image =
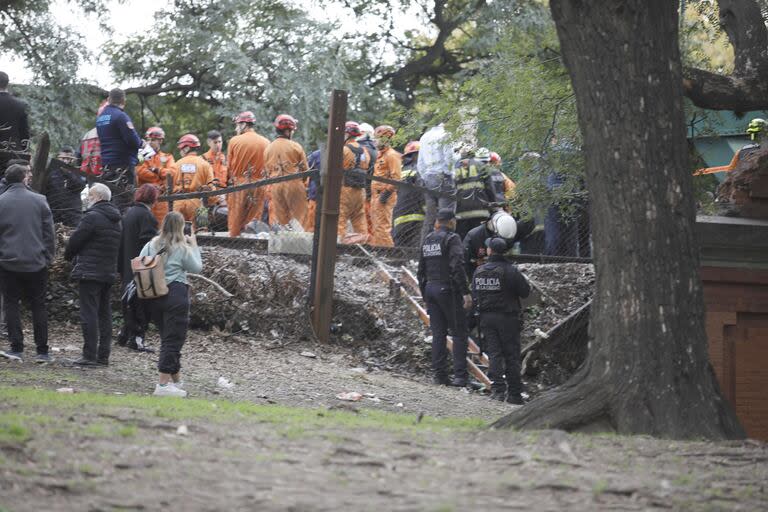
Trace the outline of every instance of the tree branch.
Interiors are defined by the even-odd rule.
[[[700,69],[690,68],[684,71],[683,87],[685,95],[698,107],[717,110],[731,110],[741,112],[768,109],[768,83],[767,78],[730,76],[721,75]]]

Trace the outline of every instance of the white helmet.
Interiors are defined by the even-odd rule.
[[[517,225],[515,219],[510,215],[504,211],[496,211],[488,222],[488,228],[499,237],[509,240],[513,239],[517,232]]]
[[[490,161],[491,154],[489,149],[485,147],[480,147],[482,148],[477,149],[475,153],[475,158],[480,161],[482,162],[486,162]]]
[[[358,139],[358,140],[366,138],[372,139],[374,136],[374,127],[367,123],[360,123],[359,127],[362,134]]]

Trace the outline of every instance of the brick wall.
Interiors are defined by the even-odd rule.
[[[768,441],[768,270],[703,266],[701,270],[707,314],[706,321],[710,359],[724,394],[733,405],[748,435],[752,438]]]

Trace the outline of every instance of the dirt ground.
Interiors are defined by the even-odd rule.
[[[483,426],[512,408],[478,394],[433,386],[429,382],[358,365],[359,358],[342,350],[325,351],[313,344],[278,346],[271,342],[246,342],[239,338],[193,331],[183,356],[185,378],[192,400],[149,398],[154,383],[156,356],[115,348],[109,369],[81,370],[65,366],[63,359],[76,356],[81,339],[77,327],[54,325],[51,335],[59,362],[45,367],[0,361],[0,511],[83,510],[93,511],[152,510],[170,506],[182,510],[332,510],[455,511],[478,507],[488,510],[767,510],[768,446],[751,441],[727,443],[675,442],[636,437],[573,435],[557,431],[521,432],[489,430]],[[371,394],[358,403],[341,402],[335,395],[348,390]],[[216,385],[221,375],[235,384],[229,391]],[[74,388],[75,394],[53,392],[61,387]],[[315,358],[300,355],[302,351],[313,351]]]

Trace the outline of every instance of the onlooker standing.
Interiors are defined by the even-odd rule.
[[[61,166],[57,161],[74,166],[76,159],[74,149],[70,146],[63,146],[59,152],[55,160],[52,160],[49,169],[48,180],[45,191],[48,202],[53,214],[54,222],[63,224],[69,227],[76,227],[82,216],[82,203],[81,194],[86,185],[86,179]]]
[[[138,151],[144,143],[136,131],[130,118],[124,111],[126,103],[126,97],[124,91],[116,88],[110,91],[108,99],[109,104],[105,107],[97,117],[96,126],[99,139],[103,179],[114,183],[116,192],[115,202],[121,210],[127,209],[131,201],[135,182],[135,167],[138,163]]]
[[[76,257],[71,276],[73,280],[79,280],[80,313],[84,339],[83,356],[74,362],[77,366],[107,366],[111,348],[112,323],[110,299],[110,290],[116,279],[116,273],[121,236],[121,215],[116,206],[110,203],[111,191],[105,184],[97,183],[90,187],[88,195],[88,209],[76,230],[72,233],[65,252],[65,259],[69,261]]]
[[[8,91],[9,77],[5,72],[0,71],[0,150],[7,150],[11,152],[0,152],[0,176],[11,159],[20,157],[13,155],[14,150],[20,152],[26,149],[30,138],[30,132],[26,104],[12,96]]]
[[[417,169],[424,186],[433,190],[452,194],[456,192],[454,169],[454,157],[444,125],[442,123],[427,131],[420,139],[420,149]],[[448,197],[435,197],[425,193],[425,217],[422,228],[421,238],[422,242],[433,228],[439,209],[449,208],[455,212],[456,206],[456,200]]]
[[[159,381],[153,393],[158,396],[169,396],[184,397],[188,394],[183,388],[181,381],[180,368],[181,349],[186,339],[189,322],[189,288],[187,282],[187,272],[196,273],[202,271],[202,258],[194,235],[184,236],[184,217],[178,212],[172,212],[165,218],[160,234],[144,246],[139,256],[154,256],[163,251],[165,277],[169,292],[164,297],[148,300],[153,319],[160,331],[161,345],[158,367],[159,373]]]
[[[136,192],[134,198],[135,202],[125,213],[122,220],[122,234],[120,250],[120,269],[123,293],[128,285],[133,279],[133,272],[131,266],[131,259],[137,257],[144,246],[158,234],[158,222],[152,211],[152,207],[156,204],[160,189],[150,184],[143,184]],[[125,346],[131,349],[141,351],[151,351],[146,346],[144,338],[149,319],[149,312],[146,307],[146,302],[135,298],[129,305],[123,300],[123,310],[124,326],[118,338],[118,345]]]
[[[0,197],[0,284],[4,298],[5,313],[11,347],[10,352],[0,353],[9,358],[21,360],[23,349],[23,336],[19,305],[22,294],[30,299],[37,356],[36,361],[43,363],[51,361],[48,350],[47,314],[45,300],[48,268],[55,254],[55,239],[52,215],[45,197],[28,189],[24,182],[29,172],[29,167],[14,163],[6,170],[5,178],[8,188]]]

